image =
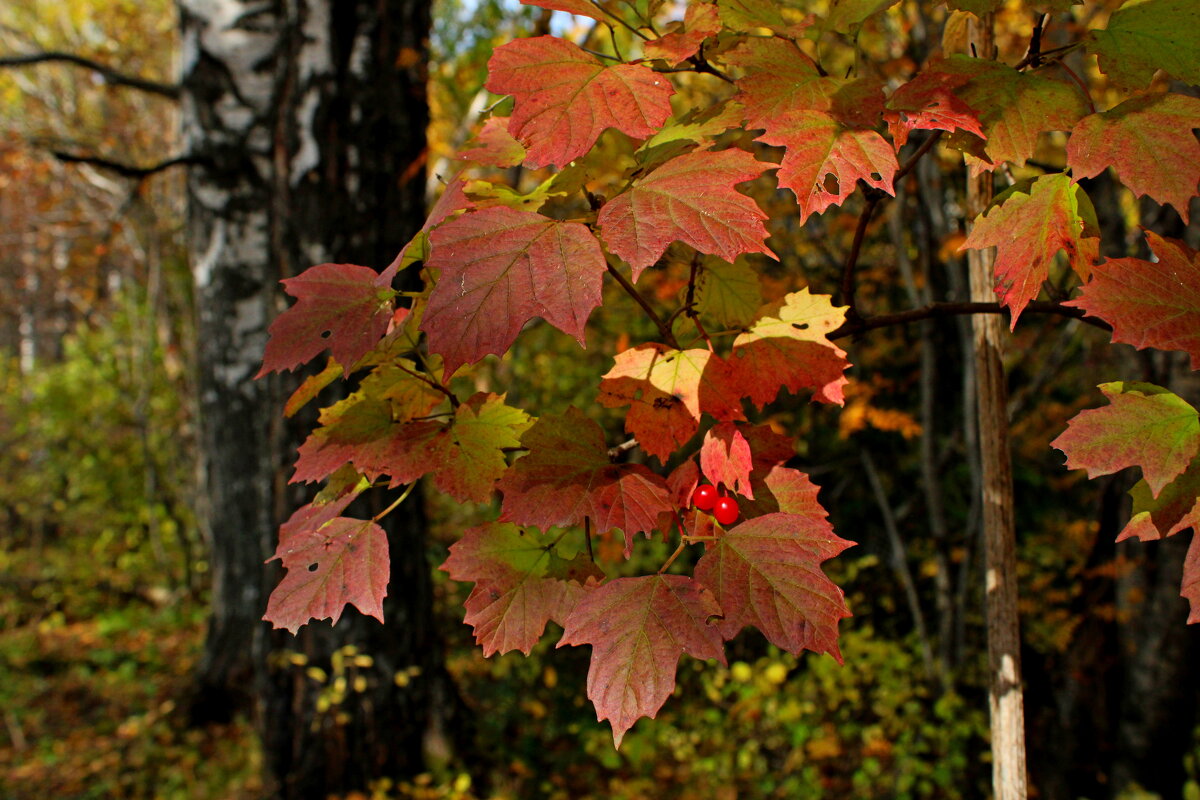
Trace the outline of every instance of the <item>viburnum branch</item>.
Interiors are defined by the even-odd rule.
[[[417,379],[422,381],[431,387],[447,396],[453,408],[458,408],[460,402],[451,390],[428,375],[424,375],[409,369],[398,362],[394,365],[402,371]],[[428,366],[422,356],[417,352],[418,358],[427,371],[429,370]]]
[[[411,493],[417,484],[414,480],[405,489],[399,497],[386,508],[372,517],[372,522],[378,522],[385,517],[401,504]]]
[[[591,538],[591,533],[590,516],[584,516],[584,534],[587,552],[589,560],[595,564],[595,560]]]
[[[636,438],[631,438],[623,442],[608,449],[607,453],[610,460],[614,460],[624,453],[638,446],[638,442]]]
[[[605,262],[608,271],[627,293],[634,299],[660,331],[664,342],[676,350],[681,349],[678,341],[662,317],[652,308],[647,300],[626,277],[610,263]]]
[[[1015,69],[1021,70],[1028,66],[1036,68],[1042,64],[1041,42],[1045,24],[1048,19],[1048,14],[1043,13],[1039,15],[1031,33],[1030,42],[1026,55],[1015,65]]]
[[[944,132],[939,129],[931,134],[909,157],[899,168],[893,176],[893,187],[914,168],[919,161],[937,144]]]
[[[167,84],[135,76],[127,75],[91,59],[67,52],[51,51],[24,55],[0,57],[0,68],[25,66],[53,62],[67,63],[90,70],[102,76],[109,84],[131,88],[172,99],[179,99],[181,87],[175,84]]]
[[[608,16],[635,35],[645,40],[650,40],[648,36],[638,29],[630,25],[623,18],[604,7],[601,3],[591,0],[593,6]]]
[[[712,341],[700,320],[695,307],[695,287],[699,264],[698,254],[695,254],[692,260],[685,303],[682,310],[692,321],[700,335],[706,343],[710,351],[715,351]]]
[[[657,574],[664,574],[684,550],[687,545],[681,534],[681,540],[676,549],[657,571]]]
[[[1062,59],[1054,61],[1055,65],[1065,71],[1081,90],[1088,104],[1092,114],[1096,114],[1096,108],[1094,103],[1085,83],[1081,79]]]
[[[890,314],[883,314],[862,318],[853,323],[849,320],[827,335],[831,340],[860,334],[867,331],[929,319],[974,314],[1008,314],[1011,310],[996,303],[980,302],[945,302],[931,304],[923,307]],[[1087,316],[1084,310],[1065,306],[1055,302],[1033,301],[1026,306],[1022,313],[1046,313],[1072,318],[1106,331],[1111,331],[1111,327],[1101,320]]]

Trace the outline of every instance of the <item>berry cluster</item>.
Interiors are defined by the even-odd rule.
[[[731,496],[719,494],[717,488],[711,485],[699,485],[693,493],[692,500],[694,507],[702,511],[710,511],[721,526],[727,526],[736,521],[740,513],[736,500]]]

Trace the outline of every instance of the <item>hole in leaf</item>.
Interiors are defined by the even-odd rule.
[[[879,182],[882,178],[881,173],[873,172],[870,177],[872,181]]]
[[[798,330],[806,330],[810,327],[808,323],[793,323],[792,327]]]
[[[318,564],[314,562],[307,567],[307,571],[311,572],[315,572],[318,568]]]
[[[832,173],[827,173],[822,182],[822,187],[825,192],[836,195],[840,193],[840,187],[838,179],[836,175]]]
[[[326,330],[321,333],[321,339],[329,339],[332,334],[332,330]]]

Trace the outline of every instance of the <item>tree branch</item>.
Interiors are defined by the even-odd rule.
[[[131,88],[171,99],[179,99],[180,87],[174,84],[167,84],[138,77],[127,75],[93,60],[72,53],[52,51],[14,56],[0,56],[0,67],[19,67],[54,62],[67,63],[93,71],[103,77],[109,84]]]
[[[655,324],[663,338],[664,343],[675,349],[681,349],[678,341],[666,323],[649,304],[645,298],[627,278],[610,263],[605,262],[607,270],[622,287],[640,306]]]
[[[923,307],[890,314],[882,314],[860,319],[856,322],[848,321],[827,336],[830,340],[857,335],[870,330],[915,322],[921,320],[963,315],[986,314],[1009,314],[1009,309],[996,303],[986,302],[945,302],[931,304]],[[1034,301],[1027,305],[1022,313],[1041,313],[1054,314],[1078,320],[1111,333],[1111,326],[1101,320],[1087,316],[1084,310],[1046,301]]]
[[[197,164],[205,161],[201,157],[193,155],[180,155],[149,166],[139,166],[122,163],[99,156],[77,154],[51,148],[50,153],[57,159],[65,163],[87,164],[113,172],[123,177],[141,180],[175,166]]]

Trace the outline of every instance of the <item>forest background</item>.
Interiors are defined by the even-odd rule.
[[[781,400],[768,421],[805,443],[796,459],[820,486],[836,530],[859,545],[828,566],[855,615],[842,623],[843,667],[826,657],[793,657],[748,634],[730,645],[728,666],[684,660],[676,694],[654,721],[639,722],[618,751],[584,699],[586,652],[576,648],[482,658],[460,616],[468,588],[434,570],[463,531],[488,514],[425,491],[419,498],[426,559],[411,559],[428,584],[436,663],[398,662],[388,673],[394,695],[415,697],[423,684],[436,684],[421,725],[409,731],[421,752],[375,775],[343,767],[339,784],[316,786],[301,766],[317,750],[355,761],[364,685],[382,655],[363,640],[260,640],[263,657],[307,708],[280,724],[261,686],[245,697],[213,692],[214,644],[205,645],[216,544],[203,526],[207,486],[197,474],[202,339],[187,225],[187,170],[198,172],[179,132],[180,11],[167,2],[16,2],[0,8],[0,350],[0,505],[6,524],[0,563],[0,791],[6,797],[257,797],[265,794],[399,796],[975,797],[987,795],[989,781],[981,551],[969,322],[954,317],[872,332],[849,343],[854,363],[843,410]],[[1073,319],[1029,314],[1016,327],[1008,354],[1026,696],[1033,786],[1045,797],[1199,797],[1194,675],[1198,641],[1179,591],[1184,542],[1114,543],[1129,514],[1127,473],[1089,483],[1048,446],[1077,411],[1100,404],[1099,380],[1150,380],[1196,399],[1186,357],[1110,345],[1107,333]],[[433,199],[494,97],[481,92],[487,60],[499,42],[549,30],[599,49],[609,46],[590,21],[509,6],[443,2],[432,11],[428,52],[414,46],[404,67],[428,80],[429,144],[409,161],[421,198]],[[876,289],[860,302],[896,309],[963,297],[962,157],[940,147],[897,201],[919,220],[921,246],[911,246],[900,214],[881,214],[866,233],[860,271]],[[514,382],[509,401],[540,409],[586,408],[617,442],[621,420],[595,404],[594,376],[608,368],[607,353],[645,337],[631,311],[616,304],[593,317],[586,352],[542,324],[525,332],[520,347],[476,375],[480,387]],[[854,236],[861,196],[800,226],[784,221],[770,230],[783,263],[766,274],[766,301],[805,284],[831,294]],[[1197,231],[1171,209],[1137,197],[1105,173],[1086,183],[1112,255],[1146,255],[1138,225],[1197,244]],[[954,35],[954,16],[936,5],[903,4],[860,32],[866,46],[902,29],[915,48],[884,64],[899,77]],[[1046,36],[1067,36],[1102,24],[1118,3],[1088,3],[1052,14]],[[1027,46],[1036,18],[1015,4],[998,16],[999,46],[1014,64]],[[687,257],[671,253],[641,279],[649,295],[668,301],[686,284]],[[1107,88],[1092,59],[1071,64],[1101,96]],[[1062,140],[1047,136],[1033,160],[1061,164]],[[15,63],[19,56],[53,52],[89,60]],[[1059,293],[1071,290],[1069,268],[1051,274]],[[768,210],[783,200],[765,189],[757,199]]]

